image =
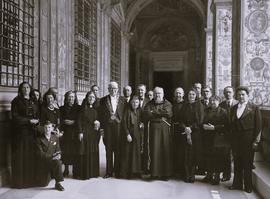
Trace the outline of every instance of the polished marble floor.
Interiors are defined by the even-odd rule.
[[[19,189],[0,188],[0,199],[74,199],[148,199],[258,199],[260,197],[254,193],[250,194],[240,191],[229,191],[228,187],[232,182],[222,183],[218,186],[209,185],[201,182],[202,177],[197,177],[195,184],[187,184],[180,180],[158,181],[145,181],[137,179],[138,180],[124,180],[111,178],[109,179],[97,178],[84,181],[72,179],[70,176],[62,183],[65,188],[65,191],[61,192],[54,190],[54,181],[52,180],[48,186],[43,188],[33,188],[18,190]],[[105,158],[105,152],[102,143],[100,147],[101,151],[101,174],[104,174]]]

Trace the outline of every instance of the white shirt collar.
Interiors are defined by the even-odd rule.
[[[248,102],[240,103],[239,101],[238,106],[239,107],[245,107],[246,106]]]

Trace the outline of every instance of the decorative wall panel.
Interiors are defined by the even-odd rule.
[[[223,88],[227,86],[231,85],[232,55],[231,57],[232,45],[232,8],[231,3],[222,4],[216,3],[216,13],[215,24],[216,22],[215,43],[215,91],[217,95],[222,95],[223,93]]]
[[[206,74],[205,81],[207,85],[212,87],[213,75],[213,55],[212,57],[213,51],[213,39],[212,30],[207,30],[206,37]]]
[[[269,19],[270,9],[269,4],[269,0],[242,0],[242,29],[241,42],[243,43],[242,47],[240,75],[241,77],[241,85],[245,85],[249,87],[251,91],[250,97],[253,103],[262,106],[270,106],[270,70],[269,66],[270,62],[270,42],[269,40],[270,36]]]

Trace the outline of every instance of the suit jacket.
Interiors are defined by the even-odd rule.
[[[101,128],[105,129],[104,128],[108,125],[107,124],[111,122],[111,117],[113,112],[110,98],[110,95],[108,95],[100,99],[100,104],[98,108],[98,110],[99,120],[101,124]],[[119,123],[121,122],[124,110],[126,105],[126,101],[124,97],[120,96],[119,95],[117,107],[116,109],[115,116],[117,119],[115,120]]]
[[[149,99],[145,97],[143,101],[141,109],[142,108],[143,110],[145,106],[150,100]]]
[[[37,169],[38,167],[37,175],[38,177],[37,182],[37,186],[47,186],[50,181],[51,177],[51,166],[53,155],[53,154],[57,153],[61,153],[58,137],[52,134],[50,140],[46,140],[48,139],[43,135],[37,137],[35,144],[36,148],[37,158]],[[61,160],[57,160],[60,161],[60,166],[61,164]]]
[[[205,110],[206,109],[210,107],[210,98],[208,104],[207,105],[204,99],[201,99],[200,101],[202,104]]]
[[[232,136],[233,144],[239,145],[238,144],[237,140],[240,141],[243,147],[247,145],[252,144],[260,133],[262,128],[262,121],[261,114],[259,108],[255,105],[248,102],[243,113],[239,119],[237,117],[237,112],[238,104],[237,104],[232,108],[231,113]]]
[[[231,111],[232,107],[236,105],[238,102],[237,100],[233,99],[232,102],[231,106],[229,107],[227,103],[227,100],[222,101],[219,105],[221,108],[225,109],[227,113],[229,125],[228,123],[229,126],[231,122]]]
[[[47,161],[51,161],[55,153],[61,153],[59,142],[58,136],[57,138],[54,134],[52,134],[50,140],[46,140],[48,139],[43,135],[37,138],[36,141],[37,153],[41,160]]]

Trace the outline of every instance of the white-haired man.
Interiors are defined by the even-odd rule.
[[[131,86],[128,85],[124,87],[123,90],[123,94],[126,100],[126,102],[129,102],[131,98],[132,93],[132,89]]]
[[[153,178],[157,178],[162,180],[166,180],[172,175],[171,144],[171,139],[170,130],[171,126],[170,122],[172,115],[172,107],[171,103],[164,98],[164,93],[163,88],[157,86],[154,90],[154,100],[150,101],[145,107],[145,116],[149,124],[149,144],[150,166],[150,173]]]
[[[104,178],[112,177],[114,172],[115,177],[119,177],[120,167],[120,138],[121,140],[120,131],[121,121],[126,101],[123,97],[119,96],[118,92],[119,88],[118,87],[118,83],[111,81],[108,87],[109,94],[104,97],[100,99],[99,113],[99,117],[101,125],[101,127],[104,131],[103,141],[105,145],[106,153],[106,173]]]

